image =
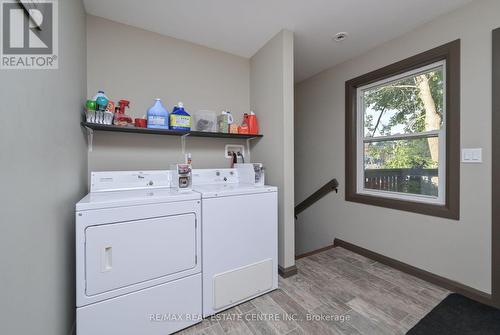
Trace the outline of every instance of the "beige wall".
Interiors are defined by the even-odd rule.
[[[486,0],[475,2],[454,12],[439,18],[414,31],[377,48],[357,58],[332,68],[296,85],[296,178],[296,198],[298,203],[334,176],[339,179],[341,186],[339,194],[332,194],[322,200],[300,216],[296,226],[297,253],[302,253],[331,244],[334,238],[339,238],[486,292],[491,293],[491,106],[491,30],[500,26],[500,2],[496,0]],[[483,164],[461,164],[461,217],[460,222],[348,202],[344,201],[344,137],[345,113],[344,84],[347,80],[458,38],[462,39],[461,88],[461,147],[483,147]]]
[[[85,193],[87,165],[85,136],[79,124],[81,107],[86,96],[85,15],[81,1],[59,1],[59,70],[16,70],[0,71],[0,98],[4,120],[0,124],[0,173],[3,177],[0,198],[0,334],[37,334],[70,335],[75,317],[75,300],[74,205]]]
[[[294,228],[294,188],[293,113],[294,96],[293,77],[293,33],[286,31],[281,31],[251,58],[250,78],[251,106],[259,116],[262,133],[266,135],[253,145],[251,160],[264,163],[266,167],[266,183],[279,186],[279,265],[285,268],[295,265]]]
[[[88,75],[87,96],[91,96],[99,89],[104,90],[109,97],[116,100],[127,97],[131,102],[131,114],[135,117],[143,116],[155,97],[161,98],[169,110],[179,100],[184,102],[189,112],[205,109],[219,112],[223,109],[230,109],[239,123],[243,114],[253,108],[257,112],[264,138],[252,142],[252,161],[266,163],[269,184],[280,185],[280,265],[289,266],[294,265],[293,189],[293,33],[281,32],[257,53],[251,60],[89,15],[87,21],[87,51]],[[96,132],[94,136],[93,151],[89,153],[88,164],[89,171],[105,170],[166,169],[173,163],[183,161],[180,137]],[[224,144],[246,144],[244,140],[193,138],[188,137],[186,151],[192,152],[194,168],[228,167],[230,163],[224,156]]]
[[[87,95],[91,98],[100,88],[114,101],[125,98],[131,101],[130,114],[134,117],[142,117],[153,103],[154,98],[160,98],[170,112],[175,103],[182,101],[191,114],[198,110],[210,110],[219,112],[224,109],[232,110],[239,122],[243,113],[249,111],[249,60],[229,54],[93,16],[87,16],[87,50],[88,76]],[[181,150],[180,139],[176,137],[96,132],[94,137],[93,152],[89,153],[89,170],[166,169],[172,163],[183,161]],[[224,144],[244,144],[243,140],[195,139],[187,138],[187,151],[192,152],[194,168],[229,167],[229,161],[224,156]]]

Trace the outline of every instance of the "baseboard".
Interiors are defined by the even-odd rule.
[[[298,255],[295,258],[296,260],[302,258],[307,257],[323,252],[331,249],[335,247],[333,243],[332,245],[327,246],[322,248],[305,253]]]
[[[295,265],[285,268],[278,266],[278,271],[279,275],[283,278],[287,278],[297,274],[298,271],[296,266]]]
[[[385,256],[369,250],[339,239],[334,239],[334,247],[341,247],[396,269],[436,285],[444,288],[453,292],[459,293],[476,301],[490,305],[493,305],[492,297],[491,295],[457,282],[418,268],[391,258]]]

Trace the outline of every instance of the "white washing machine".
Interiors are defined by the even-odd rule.
[[[202,195],[202,219],[203,253],[202,257],[203,291],[203,316],[206,317],[270,291],[278,287],[278,238],[277,187],[240,183],[240,180],[250,180],[238,174],[238,169],[193,169],[193,189]]]
[[[170,171],[146,171],[142,172],[99,172],[91,174],[91,192],[76,205],[76,293],[77,335],[125,334],[163,335],[172,333],[201,321],[202,309],[201,244],[201,213],[200,194],[193,192],[178,192],[170,187]]]

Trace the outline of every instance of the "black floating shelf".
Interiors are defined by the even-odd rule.
[[[212,132],[188,131],[184,131],[161,129],[140,128],[131,126],[121,127],[121,126],[98,124],[84,122],[80,122],[82,126],[97,131],[122,132],[128,133],[149,134],[160,135],[179,136],[188,135],[194,137],[201,137],[224,138],[244,139],[259,138],[263,137],[263,135],[244,134],[216,133]]]

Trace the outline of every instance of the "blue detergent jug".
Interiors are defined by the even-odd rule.
[[[164,129],[169,129],[169,115],[167,110],[162,104],[160,99],[155,99],[154,105],[148,109],[147,114],[147,128]]]
[[[191,117],[185,110],[182,102],[179,102],[174,108],[171,114],[170,115],[170,129],[176,130],[189,131],[190,131],[191,127]]]

